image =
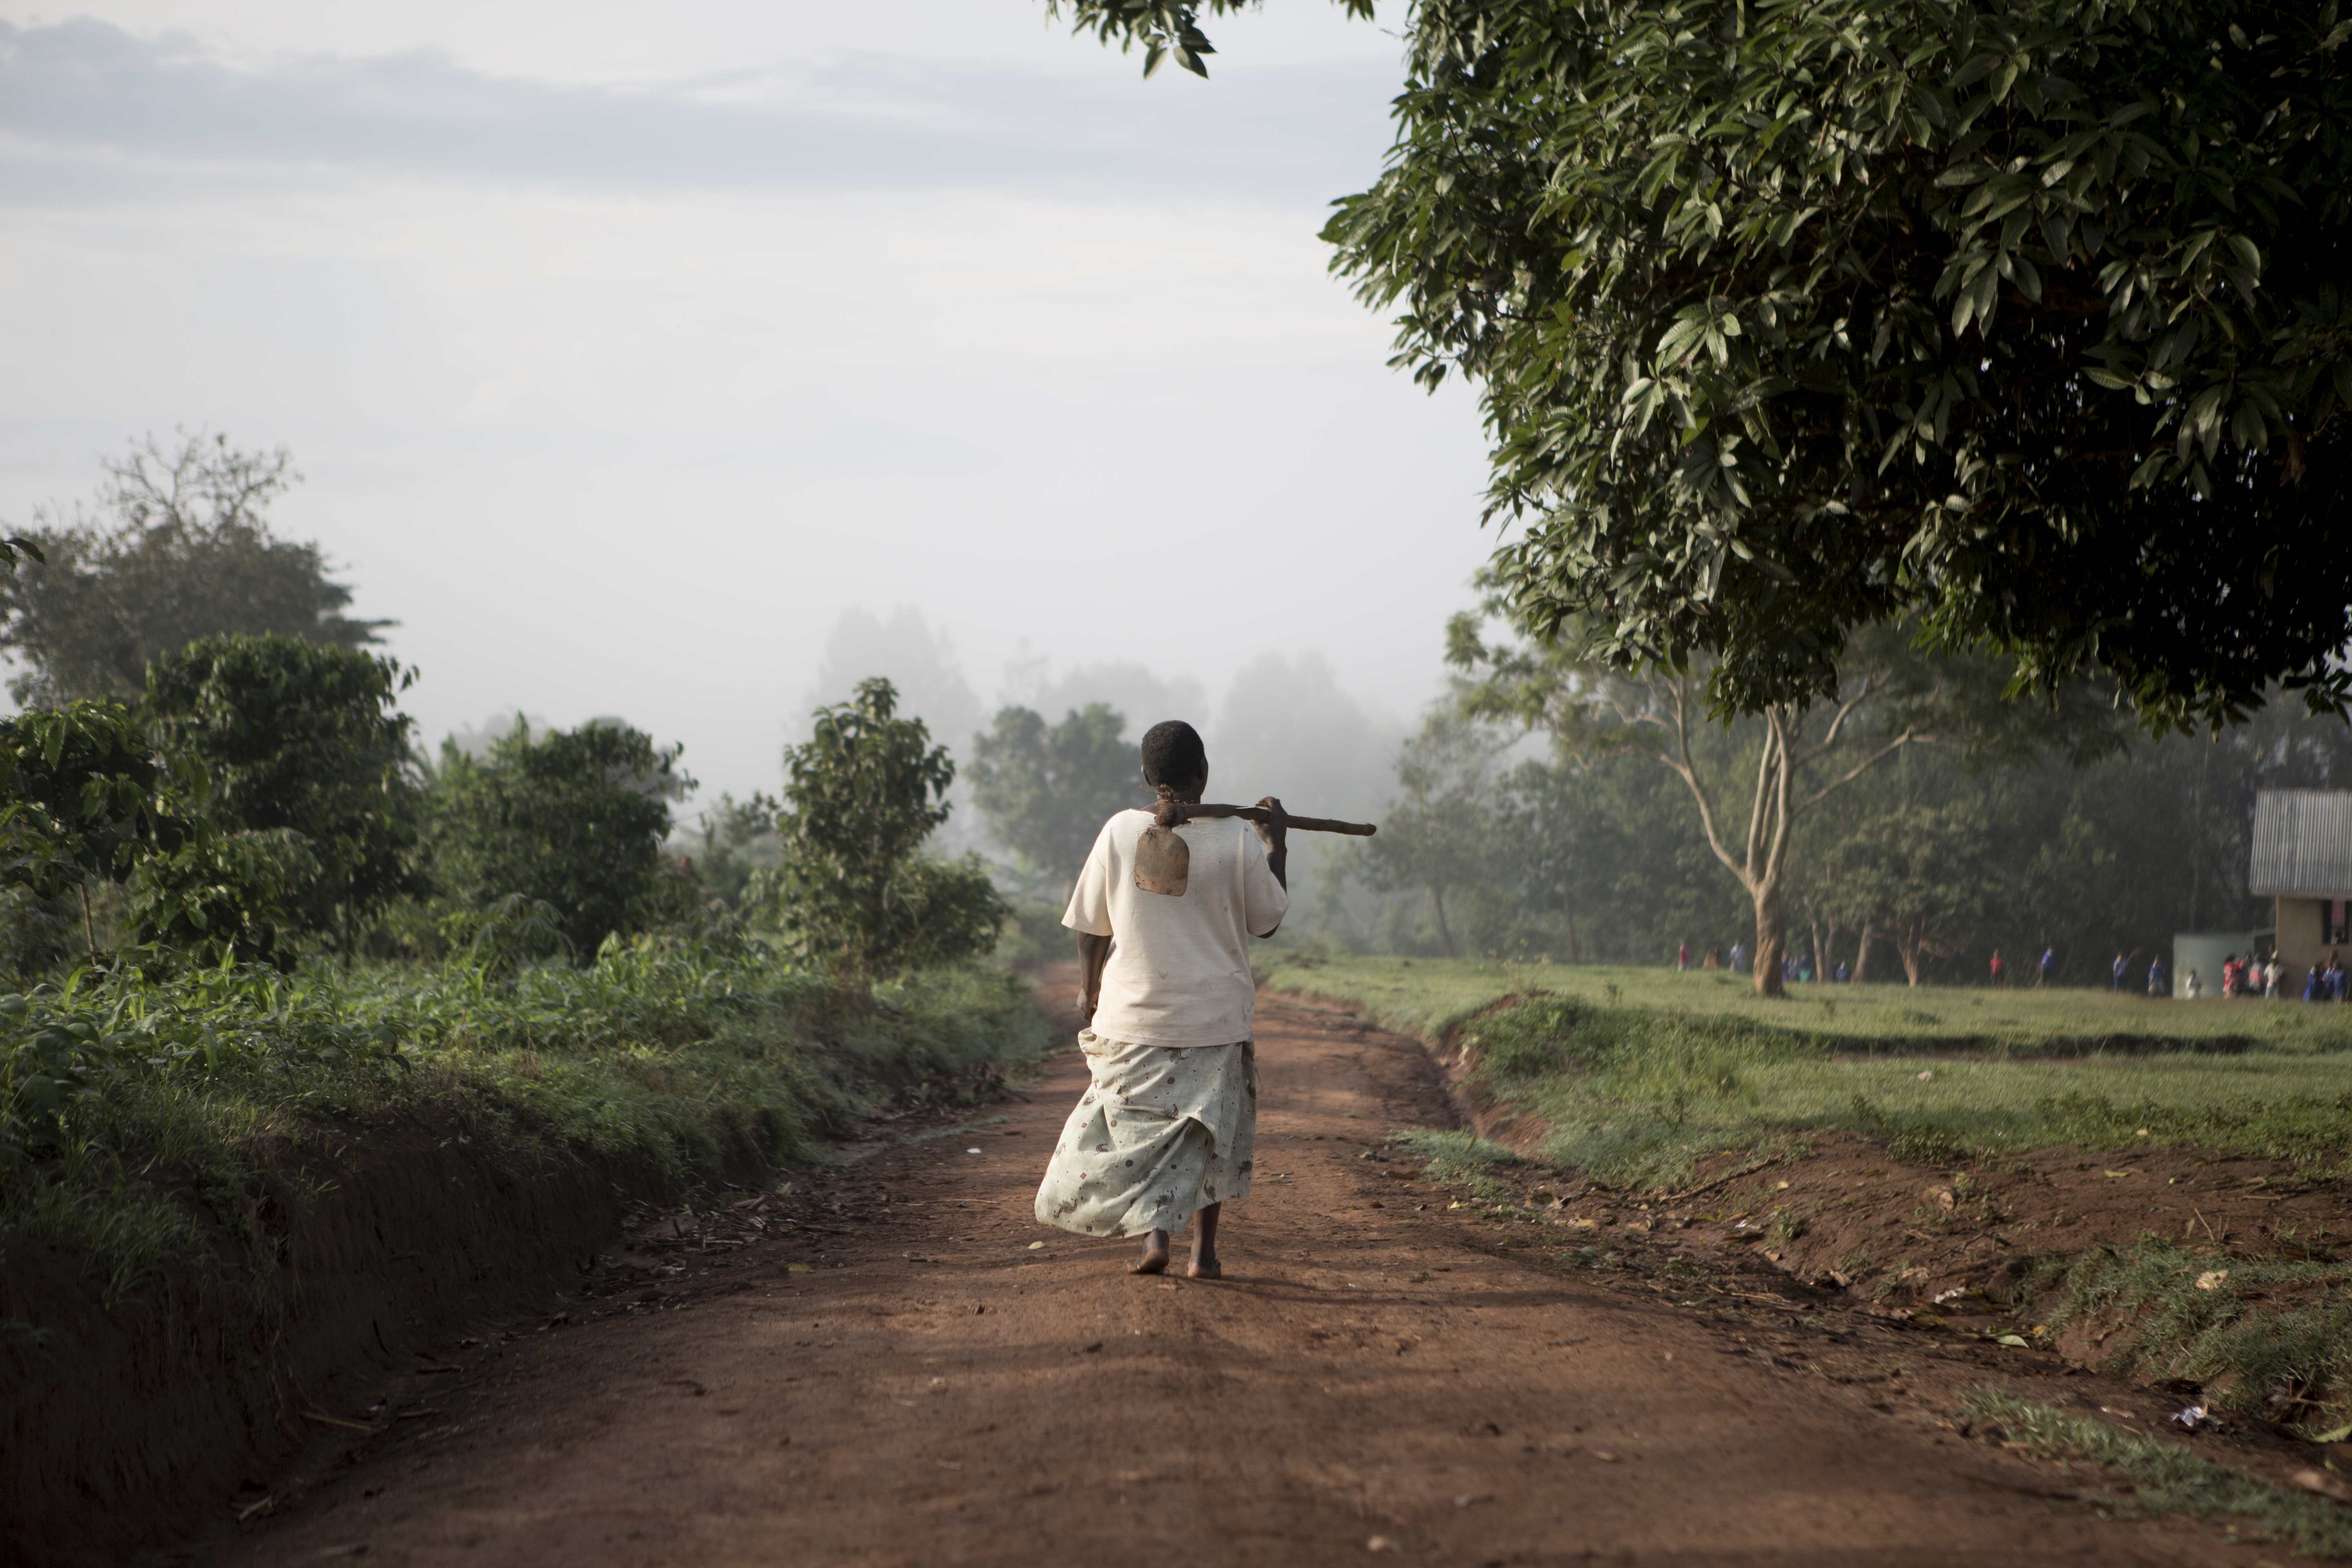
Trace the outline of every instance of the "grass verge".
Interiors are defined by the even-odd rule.
[[[1816,987],[1788,1004],[1756,1003],[1724,975],[1349,958],[1276,969],[1268,984],[1360,1001],[1385,1023],[1457,1045],[1466,1084],[1532,1158],[1644,1199],[1704,1186],[1711,1206],[1769,1215],[1763,1244],[1785,1268],[1940,1310],[1946,1285],[1979,1302],[1993,1286],[2018,1329],[2046,1331],[2073,1360],[2148,1379],[2187,1379],[2215,1409],[2310,1436],[2352,1422],[2352,1264],[2335,1260],[2344,1206],[2316,1197],[2292,1226],[2201,1163],[2242,1156],[2288,1163],[2298,1179],[2268,1191],[2304,1190],[2352,1170],[2352,1010],[2290,1003],[2167,1004],[2095,994]],[[1837,1145],[1849,1134],[1934,1177],[1948,1202],[1878,1171],[1784,1171],[1796,1181],[1738,1185],[1726,1178]],[[2179,1152],[2167,1172],[2130,1179],[2085,1168],[2054,1152],[2129,1151],[2128,1167],[2157,1149]],[[1998,1228],[2027,1274],[2010,1279],[1963,1248],[1970,1234]],[[2195,1211],[2205,1234],[2142,1235],[2179,1222]],[[1466,1154],[1456,1152],[1441,1177],[1473,1184]],[[2104,1229],[2064,1217],[2089,1203]],[[2216,1203],[2240,1204],[2236,1233]]]
[[[1458,1034],[1471,1083],[1500,1106],[1542,1121],[1540,1157],[1614,1184],[1657,1190],[1681,1184],[1710,1155],[1759,1150],[1813,1131],[1844,1131],[1882,1142],[1896,1159],[1929,1165],[1998,1159],[2032,1149],[2172,1147],[2286,1160],[2320,1175],[2339,1170],[2352,1147],[2352,1018],[2346,1010],[2292,1003],[2163,1004],[2096,993],[2016,993],[1816,987],[1790,1004],[1758,1003],[1722,975],[1350,958],[1277,966],[1267,984],[1360,1002],[1384,1025],[1437,1039]]]
[[[2352,1051],[2352,1008],[2284,1001],[2204,999],[2194,1003],[2078,988],[1791,984],[1782,999],[1756,998],[1745,978],[1717,971],[1338,955],[1275,950],[1265,956],[1270,987],[1318,993],[1359,1002],[1389,1027],[1436,1037],[1506,997],[1545,993],[1594,1007],[1739,1020],[1817,1040],[1831,1049],[1864,1052],[1965,1049],[1986,1055],[2055,1056],[2142,1049]]]
[[[364,1145],[371,1131],[408,1124],[457,1127],[520,1172],[553,1151],[585,1156],[673,1192],[716,1180],[723,1170],[794,1160],[885,1097],[970,1094],[1041,1047],[1044,1022],[1027,984],[1002,969],[921,972],[852,996],[753,952],[713,952],[648,941],[610,947],[590,966],[530,968],[507,977],[459,964],[275,973],[86,975],[0,1003],[0,1235],[69,1247],[106,1272],[110,1300],[163,1262],[211,1256],[217,1238],[258,1242],[266,1206],[300,1200],[302,1181],[331,1182],[324,1160],[289,1158],[289,1150],[322,1142]]]
[[[2019,1399],[1991,1387],[1972,1391],[1962,1409],[1970,1420],[1997,1426],[2003,1436],[2037,1458],[2086,1460],[2111,1469],[2134,1483],[2135,1494],[2109,1504],[2124,1513],[2172,1513],[2230,1525],[2256,1539],[2285,1542],[2308,1555],[2329,1558],[2352,1557],[2352,1513],[2326,1499],[2281,1486],[2189,1452],[2179,1443],[2164,1441]]]

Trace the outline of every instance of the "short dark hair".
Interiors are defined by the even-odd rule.
[[[1146,780],[1155,786],[1164,784],[1177,788],[1204,784],[1208,767],[1202,738],[1191,724],[1181,721],[1168,721],[1154,725],[1144,734],[1140,745],[1141,764]]]

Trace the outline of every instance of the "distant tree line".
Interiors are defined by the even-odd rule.
[[[2352,729],[2277,702],[2221,734],[2147,738],[2094,703],[2026,710],[2021,724],[1971,733],[1954,709],[1977,678],[1962,669],[1943,699],[1952,728],[1937,739],[1890,748],[1894,711],[1849,715],[1855,733],[1809,764],[1807,795],[1853,773],[1790,826],[1777,875],[1787,956],[1814,972],[1882,982],[1981,980],[1996,949],[2020,975],[2049,947],[2063,984],[2105,984],[2118,953],[2137,973],[2182,930],[2250,931],[2268,925],[2271,909],[2245,889],[2253,796],[2262,788],[2352,788]],[[1686,942],[1695,965],[1756,939],[1754,891],[1717,851],[1695,795],[1638,734],[1595,732],[1592,710],[1507,713],[1492,683],[1465,681],[1402,751],[1398,797],[1363,852],[1359,873],[1394,898],[1360,942],[1400,952],[1650,964],[1671,963]],[[1775,737],[1763,716],[1713,722],[1698,713],[1689,728],[1689,768],[1717,791],[1716,837],[1743,860],[1759,773],[1769,780]],[[1758,840],[1774,832],[1769,798]],[[1604,684],[1588,676],[1576,689],[1597,695]]]
[[[673,805],[694,788],[675,748],[616,720],[538,733],[523,721],[476,755],[449,742],[428,759],[397,703],[415,672],[368,647],[383,624],[345,617],[352,596],[314,546],[278,539],[265,514],[292,477],[289,459],[197,436],[168,452],[151,441],[110,468],[95,510],[44,521],[11,542],[0,639],[24,665],[14,685],[26,711],[0,723],[0,958],[19,976],[137,950],[144,964],[296,964],[309,958],[478,959],[488,968],[589,958],[607,941],[653,932],[765,945],[858,981],[991,948],[1006,910],[977,861],[936,859],[925,843],[945,819],[954,764],[880,679],[817,714],[814,739],[787,752],[783,799],[725,800],[705,818],[702,858],[672,852]]]

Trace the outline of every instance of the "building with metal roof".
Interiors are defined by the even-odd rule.
[[[2297,982],[2305,967],[2325,963],[2330,953],[2352,945],[2352,927],[2347,927],[2347,902],[2352,902],[2352,791],[2281,790],[2258,792],[2251,847],[2249,891],[2275,900],[2275,943],[2281,959]]]

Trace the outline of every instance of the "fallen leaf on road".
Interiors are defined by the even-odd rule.
[[[2316,1444],[2332,1444],[2341,1442],[2352,1437],[2352,1424],[2347,1424],[2313,1436],[2310,1440]]]
[[[1032,1250],[1044,1249],[1047,1244],[1043,1241],[1035,1241],[1029,1244],[1027,1249]]]
[[[2196,1279],[2195,1288],[2200,1290],[2210,1291],[2219,1288],[2228,1278],[2229,1271],[2224,1269],[2204,1271]]]
[[[1593,1458],[1601,1462],[1613,1464],[1619,1462],[1619,1456],[1612,1452],[1600,1450],[1591,1450],[1591,1454]]]
[[[1368,1551],[1375,1552],[1398,1552],[1402,1551],[1400,1544],[1391,1538],[1383,1536],[1373,1536],[1368,1540],[1366,1545]]]
[[[1994,1342],[2000,1345],[2014,1348],[2030,1348],[2030,1342],[2021,1335],[2014,1333],[2007,1333],[1996,1337]]]

